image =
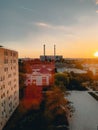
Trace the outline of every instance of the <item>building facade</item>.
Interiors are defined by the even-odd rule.
[[[3,48],[4,47],[0,47],[0,130],[2,130],[2,129],[10,117],[17,107],[19,103],[19,84],[18,79],[19,81],[18,76],[18,53],[15,51]]]
[[[50,86],[54,84],[54,75],[55,71],[54,73],[55,67],[54,62],[48,63],[49,62],[43,63],[45,62],[40,62],[40,64],[32,63],[31,68],[32,68],[32,72],[30,74],[26,74],[26,80],[25,84],[26,86],[31,85],[44,87],[45,86]]]
[[[60,61],[64,58],[63,57],[62,55],[55,55],[57,56],[51,55],[44,55],[46,56],[42,55],[40,57],[41,62],[42,61],[46,61],[44,60],[49,61],[54,61],[52,60],[56,61]]]

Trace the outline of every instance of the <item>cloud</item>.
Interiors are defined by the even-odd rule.
[[[98,10],[96,10],[96,13],[98,13]]]
[[[38,22],[34,24],[37,26],[47,28],[52,28],[52,26],[46,23]]]
[[[44,28],[56,30],[67,31],[71,31],[72,28],[68,26],[58,25],[58,26],[45,23],[39,22],[38,22],[34,24],[36,25],[36,26]]]
[[[25,6],[21,6],[20,8],[28,11],[35,11],[33,9],[24,7]]]

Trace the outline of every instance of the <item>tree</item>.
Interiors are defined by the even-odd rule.
[[[76,63],[75,66],[77,69],[83,69],[83,67],[81,63]]]
[[[56,73],[54,77],[55,77],[55,85],[63,89],[64,90],[66,90],[66,86],[68,86],[69,82],[69,78],[67,73],[63,72],[65,73]]]
[[[29,61],[25,61],[23,64],[23,69],[24,73],[32,73],[32,66],[30,62]]]
[[[19,73],[19,96],[21,100],[24,96],[24,90],[26,86],[25,85],[26,75],[24,73],[20,72]]]
[[[21,100],[24,96],[24,90],[26,86],[25,84],[26,78],[26,73],[32,73],[32,67],[30,62],[28,61],[23,61],[19,60],[19,92],[20,98]]]
[[[46,92],[46,96],[45,101],[46,102],[45,109],[45,114],[48,118],[49,119],[53,119],[51,120],[56,119],[54,118],[58,115],[66,114],[67,116],[69,112],[68,105],[68,101],[65,97],[65,93],[63,92],[62,91],[59,87],[55,86],[56,87],[51,88],[51,90]]]

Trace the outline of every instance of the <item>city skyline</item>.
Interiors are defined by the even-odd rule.
[[[66,58],[93,58],[96,51],[98,51],[98,39],[97,35],[98,31],[98,1],[92,0],[59,0],[41,0],[43,1],[35,0],[37,1],[31,0],[0,0],[0,45],[9,48],[16,50],[19,52],[19,57],[38,57],[43,54],[43,44],[47,45],[46,46],[46,54],[49,55],[53,54],[53,49],[54,43],[56,46],[58,55],[62,55]]]

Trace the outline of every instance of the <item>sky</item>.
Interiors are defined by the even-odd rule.
[[[43,55],[43,46],[45,43],[46,47],[46,54],[49,55],[53,55],[54,45],[55,43],[56,47],[56,54],[59,55],[63,55],[63,57],[68,58],[92,58],[94,53],[94,52],[98,51],[98,0],[0,0],[0,45],[4,46],[6,48],[12,49],[18,51],[19,55],[19,57],[26,57],[37,58],[41,55]]]

